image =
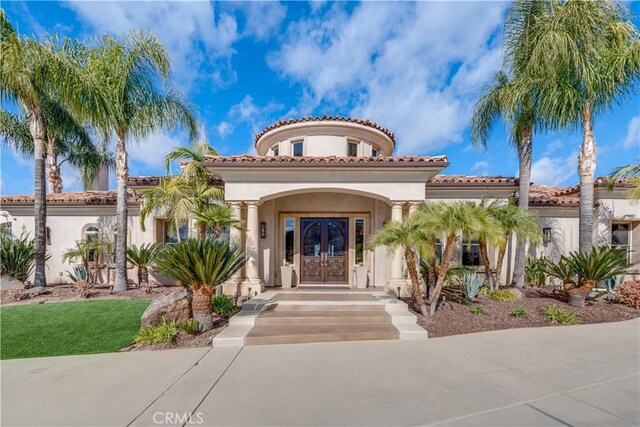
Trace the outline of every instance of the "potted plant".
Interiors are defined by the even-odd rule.
[[[281,278],[281,282],[282,288],[291,288],[292,286],[293,274],[293,265],[285,261],[281,267],[280,268]]]
[[[244,254],[237,246],[218,240],[213,235],[198,239],[190,238],[166,247],[159,255],[155,264],[159,272],[165,276],[170,277],[191,288],[193,292],[192,310],[193,316],[198,322],[200,332],[209,330],[213,328],[212,305],[212,299],[216,286],[227,280],[247,262]]]
[[[363,289],[367,287],[367,270],[366,266],[363,265],[365,264],[356,264],[355,269],[355,275],[356,287],[359,289]]]
[[[127,250],[127,260],[137,268],[138,283],[138,287],[147,286],[149,282],[148,268],[153,264],[159,252],[160,248],[159,244],[143,244],[139,247],[132,245]]]

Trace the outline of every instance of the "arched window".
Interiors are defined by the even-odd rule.
[[[83,240],[88,243],[95,242],[99,240],[100,235],[100,231],[98,227],[94,225],[85,226],[83,236]],[[87,256],[87,261],[94,262],[95,250],[89,250]]]

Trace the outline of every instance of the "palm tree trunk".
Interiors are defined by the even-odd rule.
[[[489,259],[487,243],[485,239],[479,239],[479,246],[485,269],[485,275],[487,283],[492,290],[494,290],[494,284],[492,279],[490,259]]]
[[[193,316],[198,322],[198,328],[200,332],[204,332],[213,328],[212,303],[213,289],[205,286],[193,286],[193,297],[192,306]]]
[[[55,145],[55,140],[51,138],[48,138],[47,145],[47,173],[48,179],[50,186],[50,191],[54,193],[61,193],[63,189],[63,182],[62,182],[60,169],[57,162],[57,151]]]
[[[117,229],[115,249],[116,257],[116,273],[113,291],[118,292],[126,291],[128,287],[127,280],[127,261],[126,257],[127,239],[127,219],[128,215],[127,200],[127,183],[128,173],[127,156],[125,134],[121,132],[118,136],[117,146],[116,163],[117,189],[117,207],[116,211],[117,221]]]
[[[416,261],[413,249],[407,247],[404,252],[405,254],[405,258],[409,275],[412,285],[413,295],[420,310],[422,315],[426,317],[428,316],[428,313],[424,299],[421,292],[419,278],[416,266]]]
[[[596,165],[595,144],[595,139],[593,133],[593,117],[592,106],[587,98],[582,114],[583,142],[578,161],[578,171],[580,182],[579,228],[579,248],[580,252],[590,252],[593,246],[594,184],[594,177]]]
[[[435,288],[431,298],[430,313],[431,317],[435,314],[437,303],[446,278],[446,273],[452,261],[454,252],[454,247],[457,241],[457,235],[447,236],[446,247],[443,253],[439,270]]]
[[[435,255],[428,260],[428,282],[427,286],[426,295],[427,299],[429,299],[432,293],[433,288],[435,287],[436,279],[436,268],[435,241],[429,242],[433,247],[433,254]]]
[[[499,288],[501,283],[503,283],[502,278],[502,271],[503,261],[505,256],[506,250],[506,246],[504,247],[500,247],[498,252],[496,268],[496,284],[495,288],[497,289]]]
[[[42,287],[46,286],[46,276],[45,272],[46,254],[46,191],[45,168],[45,155],[46,137],[45,124],[40,104],[29,110],[29,118],[30,132],[34,142],[34,216],[35,238],[35,261],[34,286],[38,287]]]
[[[532,128],[527,128],[522,130],[520,137],[520,143],[518,144],[519,166],[519,196],[518,205],[520,209],[527,209],[529,205],[529,190],[531,170],[532,154]],[[518,238],[517,241],[514,266],[514,271],[512,281],[512,285],[520,288],[524,288],[524,274],[526,246],[526,240]]]

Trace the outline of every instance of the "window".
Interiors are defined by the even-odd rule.
[[[347,153],[348,157],[357,157],[358,153],[358,144],[354,142],[349,142],[348,145],[348,151]]]
[[[98,242],[100,233],[99,228],[92,225],[85,228],[84,237],[84,241],[88,243],[94,243]],[[93,262],[95,258],[95,249],[90,249],[87,254],[87,261]]]
[[[355,264],[362,265],[364,264],[364,244],[365,240],[364,221],[366,220],[358,218],[360,219],[355,219]]]
[[[176,230],[176,226],[174,221],[164,220],[162,222],[163,238],[162,243],[168,244],[172,244],[177,243],[182,240],[186,240],[188,237],[188,221],[181,221],[179,228],[179,240],[178,237],[178,233]]]
[[[377,147],[373,147],[372,145],[372,152],[371,156],[374,157],[378,157],[378,151]]]
[[[292,145],[292,152],[293,156],[299,156],[297,157],[303,156],[303,142],[294,142]]]
[[[462,242],[462,262],[463,266],[478,266],[482,265],[482,261],[479,244],[478,240],[470,239],[465,235]]]
[[[630,262],[630,235],[631,225],[628,223],[618,223],[616,224],[612,224],[611,243],[612,247],[625,247],[627,251],[627,262]]]
[[[285,259],[284,259],[287,264],[293,264],[294,260],[295,222],[295,218],[284,218],[284,229]]]
[[[51,245],[51,231],[50,227],[47,226],[46,229],[46,245],[49,246]]]
[[[279,146],[280,145],[276,144],[271,148],[272,150],[272,155],[275,156],[279,156]]]

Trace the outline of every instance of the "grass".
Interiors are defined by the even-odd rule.
[[[140,326],[140,317],[151,301],[143,300],[103,300],[97,301],[70,302],[1,307],[0,312],[0,322],[1,326],[0,337],[0,359],[38,357],[113,352],[131,343]]]

